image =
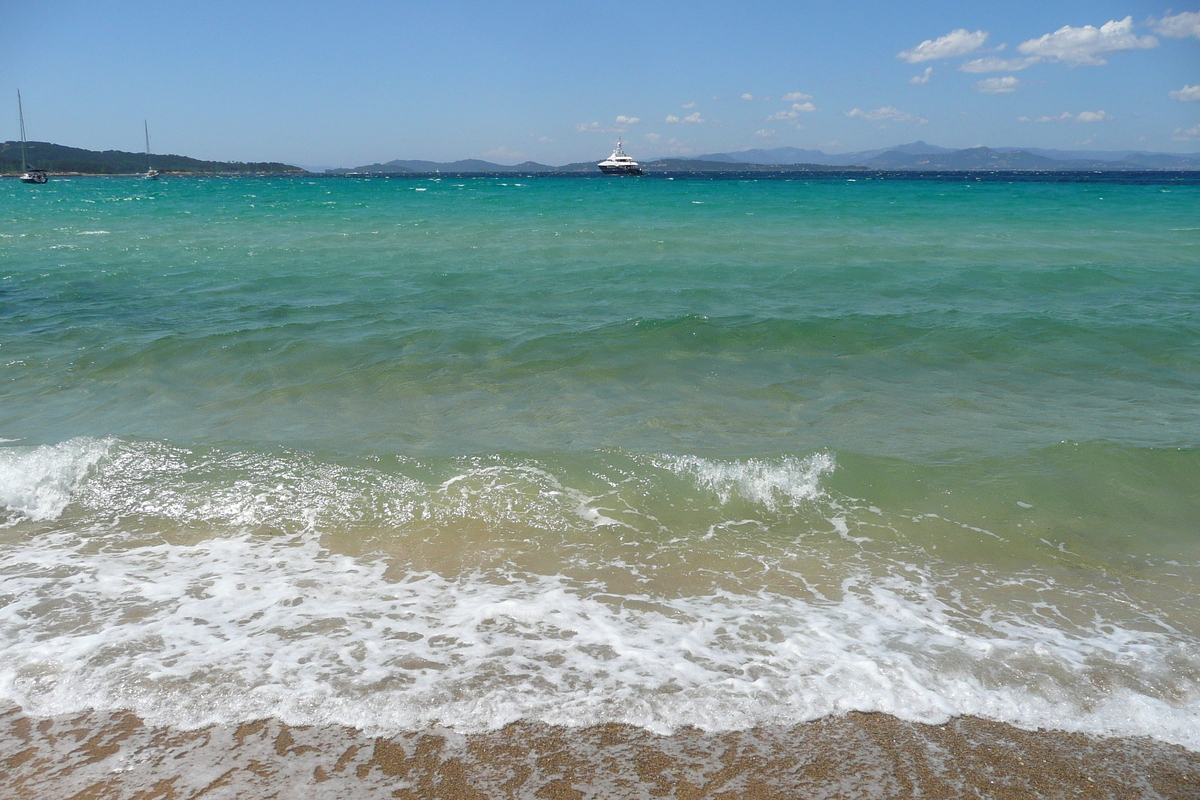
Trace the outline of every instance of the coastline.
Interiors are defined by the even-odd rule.
[[[610,724],[574,729],[518,721],[488,733],[461,735],[443,728],[379,738],[342,726],[289,726],[275,719],[189,730],[150,726],[129,712],[96,712],[45,719],[28,717],[12,704],[0,705],[0,758],[10,799],[107,798],[379,798],[768,798],[967,797],[990,798],[1190,798],[1200,795],[1200,753],[1148,738],[1102,738],[1060,731],[1027,731],[1002,723],[964,716],[941,725],[914,724],[883,713],[851,713],[792,726],[713,734],[688,727],[665,737],[628,725]]]

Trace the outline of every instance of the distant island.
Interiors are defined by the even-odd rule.
[[[641,163],[646,174],[677,172],[821,172],[855,170],[914,171],[1181,171],[1200,170],[1200,154],[1172,154],[1135,151],[1061,151],[1032,148],[997,148],[979,147],[954,150],[919,141],[884,149],[837,154],[788,147],[707,154],[686,158],[665,158]],[[505,165],[476,159],[442,162],[397,159],[389,162],[329,170],[325,174],[344,175],[350,174],[495,173],[598,173],[595,161],[555,166],[529,161],[514,165]]]
[[[94,174],[98,175],[142,173],[146,171],[147,157],[145,153],[134,153],[116,150],[95,151],[43,142],[29,141],[26,146],[28,164],[54,173]],[[275,162],[228,162],[206,161],[178,155],[154,154],[153,167],[162,173],[304,173],[301,167]],[[0,145],[0,173],[19,173],[21,169],[21,142],[8,141]]]

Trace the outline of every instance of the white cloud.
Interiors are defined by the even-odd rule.
[[[538,141],[541,143],[549,143],[553,142],[553,139],[547,136],[541,136]]]
[[[616,124],[612,126],[603,125],[599,122],[585,123],[579,123],[575,125],[575,131],[580,132],[622,133],[626,130],[626,126],[640,122],[639,118],[620,115],[616,117]]]
[[[858,118],[873,122],[917,122],[923,124],[928,123],[928,120],[915,115],[904,112],[890,106],[885,106],[873,111],[865,112],[857,108],[844,113],[847,117]]]
[[[1200,139],[1200,124],[1187,129],[1180,128],[1176,129],[1175,134],[1172,138],[1177,141],[1187,141],[1196,139]]]
[[[900,52],[897,57],[911,63],[919,63],[930,60],[963,56],[973,52],[982,46],[988,37],[988,32],[978,30],[972,33],[964,29],[958,29],[935,40],[926,40],[912,49]]]
[[[771,115],[765,119],[768,121],[774,121],[794,119],[798,118],[801,113],[815,112],[818,109],[810,102],[803,103],[794,103],[789,110],[781,111]]]
[[[909,83],[913,85],[923,85],[929,83],[930,80],[933,73],[933,67],[927,67],[925,70],[923,75],[915,76],[909,80]]]
[[[776,135],[776,131],[772,129],[761,129],[756,131],[754,135],[765,138],[769,138]]]
[[[1041,57],[1035,56],[1006,59],[993,56],[985,56],[985,57],[965,62],[958,67],[959,71],[975,73],[1020,71],[1042,61]]]
[[[1137,37],[1133,32],[1132,16],[1127,16],[1124,20],[1107,22],[1099,28],[1088,25],[1079,28],[1065,26],[1050,34],[1024,42],[1017,47],[1018,51],[1029,56],[1038,56],[1060,61],[1070,66],[1099,66],[1107,63],[1102,56],[1107,53],[1135,49],[1150,49],[1158,46],[1158,40],[1152,36]]]
[[[1048,123],[1059,122],[1092,123],[1112,120],[1113,116],[1102,110],[1097,111],[1084,111],[1077,114],[1066,112],[1056,116],[1044,116],[1037,118],[1033,118],[1022,116],[1017,119],[1021,122]]]
[[[754,100],[754,96],[748,93],[744,93],[740,96],[742,100],[750,101]]]
[[[689,102],[681,105],[681,108],[686,109],[690,109],[696,107],[697,103],[693,102]]]
[[[1184,38],[1189,36],[1200,38],[1200,12],[1183,12],[1177,15],[1164,17],[1154,27],[1155,32],[1170,38]]]
[[[794,102],[814,99],[812,95],[807,94],[800,92],[791,92],[783,95],[782,101],[787,102]]]
[[[674,115],[668,115],[665,120],[667,123],[691,123],[698,124],[703,123],[707,120],[703,119],[698,111],[693,113],[682,118],[682,119]]]
[[[648,133],[644,136],[646,140],[652,143],[658,143],[661,139],[661,135],[656,133]]]
[[[1170,91],[1169,98],[1187,102],[1200,102],[1200,84],[1196,85],[1185,85],[1183,89]]]
[[[982,80],[975,83],[973,89],[978,92],[990,94],[1001,94],[1014,92],[1023,83],[1014,76],[1007,76],[1005,77],[995,77]]]

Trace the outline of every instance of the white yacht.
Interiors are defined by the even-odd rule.
[[[610,156],[596,165],[605,175],[641,175],[642,171],[639,164],[626,154],[622,148],[622,143],[619,138],[616,148]]]

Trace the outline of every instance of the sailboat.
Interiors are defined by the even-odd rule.
[[[45,184],[47,181],[47,174],[44,170],[28,167],[26,156],[26,134],[23,113],[23,106],[19,89],[18,91],[22,161],[22,173],[19,178],[23,183],[36,184]]]
[[[159,172],[151,167],[151,155],[148,131],[148,122],[144,120],[145,139],[146,145],[147,171],[144,173],[143,178],[153,180],[157,180],[159,176]]]

